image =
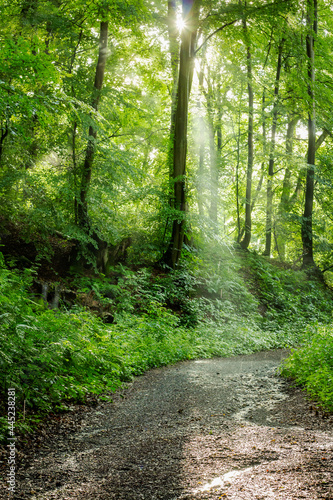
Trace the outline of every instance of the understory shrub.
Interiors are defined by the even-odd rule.
[[[308,389],[328,406],[332,395],[331,377],[332,365],[332,336],[328,330],[317,330],[328,316],[331,300],[318,285],[309,284],[301,274],[296,278],[263,262],[257,264],[252,256],[251,271],[257,280],[256,293],[251,293],[252,283],[239,272],[244,263],[239,256],[221,252],[217,263],[208,258],[192,258],[190,266],[184,261],[178,270],[166,272],[143,268],[135,270],[119,265],[112,269],[110,277],[78,277],[73,280],[78,296],[88,297],[110,313],[114,323],[104,324],[98,316],[83,306],[65,304],[57,310],[51,310],[30,292],[34,274],[33,270],[18,271],[7,268],[0,253],[0,392],[0,440],[6,437],[6,392],[8,387],[16,388],[17,416],[16,425],[23,430],[43,415],[51,411],[65,410],[71,402],[84,401],[89,393],[112,392],[123,383],[151,368],[188,359],[246,354],[260,350],[300,345],[304,340],[302,332],[307,330],[310,355],[305,348],[292,356],[284,369],[299,382],[307,384]],[[307,304],[313,303],[311,311],[300,303],[299,296],[306,289],[308,294]],[[306,380],[301,377],[304,352],[309,360]],[[320,365],[314,357],[320,347]],[[264,316],[259,311],[263,304],[267,307]],[[292,370],[294,365],[298,367],[294,376]]]
[[[324,326],[319,324],[315,334],[307,332],[304,345],[293,352],[284,362],[281,369],[281,374],[285,376],[294,378],[297,383],[305,387],[310,395],[319,401],[325,409],[333,411],[333,325]]]

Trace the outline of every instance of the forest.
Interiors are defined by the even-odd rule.
[[[332,333],[333,279],[333,6],[329,0],[131,0],[0,0],[0,197],[0,326],[0,438],[7,438],[6,398],[8,387],[16,390],[18,430],[27,432],[51,411],[66,411],[69,402],[105,398],[121,384],[153,367],[199,357],[226,356],[282,347],[295,348],[280,372],[302,384],[326,411],[333,411],[333,337]]]

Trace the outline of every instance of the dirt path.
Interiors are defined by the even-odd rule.
[[[113,404],[105,403],[86,413],[77,432],[58,434],[53,441],[47,440],[17,475],[18,486],[16,498],[44,499],[191,500],[213,499],[256,500],[333,499],[333,469],[332,452],[333,446],[332,417],[326,419],[312,411],[299,390],[291,389],[288,383],[276,377],[275,370],[285,353],[283,350],[225,359],[201,360],[181,363],[167,368],[153,370],[130,385],[122,396],[118,395]]]

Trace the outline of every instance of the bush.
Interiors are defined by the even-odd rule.
[[[311,396],[319,401],[325,409],[333,411],[333,332],[332,325],[326,326],[318,326],[316,334],[308,333],[304,345],[300,348],[292,352],[291,356],[285,360],[281,369],[282,375],[294,378],[296,382],[305,387]]]
[[[312,326],[329,319],[331,297],[317,282],[308,282],[303,273],[295,275],[290,271],[276,269],[264,260],[250,255],[247,259],[246,276],[241,271],[245,258],[221,251],[213,258],[200,253],[188,263],[184,260],[177,271],[165,272],[144,268],[135,271],[120,265],[113,269],[110,277],[78,277],[73,280],[79,295],[89,298],[114,318],[114,322],[107,325],[95,314],[81,306],[75,305],[70,309],[49,310],[29,293],[34,274],[30,269],[20,273],[6,268],[0,253],[0,382],[2,401],[6,400],[7,387],[15,387],[18,413],[17,426],[23,430],[35,419],[51,411],[64,409],[70,401],[85,401],[87,394],[114,390],[135,375],[143,373],[150,368],[192,358],[244,354],[265,349],[299,345],[304,340],[302,332],[308,331],[307,346],[293,355],[283,369],[307,387],[328,406],[332,393],[332,336],[328,330],[317,330]],[[5,406],[0,408],[0,427],[3,438],[6,433]],[[306,379],[302,379],[303,363],[307,363]],[[258,313],[263,304],[267,307],[264,317]],[[23,401],[26,409],[25,421],[22,414]],[[306,291],[305,306],[301,300]]]

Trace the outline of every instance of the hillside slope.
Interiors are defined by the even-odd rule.
[[[0,271],[1,345],[0,357],[2,368],[0,377],[2,440],[7,434],[6,405],[8,387],[16,388],[17,410],[17,429],[26,430],[46,413],[65,410],[70,402],[91,400],[91,396],[115,390],[123,382],[151,368],[187,359],[237,355],[275,348],[299,346],[320,338],[322,347],[328,353],[321,363],[323,375],[317,374],[315,380],[311,379],[310,390],[328,408],[332,408],[332,387],[328,376],[332,370],[330,354],[332,339],[330,332],[332,293],[321,281],[308,279],[304,272],[273,264],[266,259],[250,253],[243,253],[229,247],[217,246],[208,253],[203,250],[190,255],[176,271],[152,267],[115,265],[107,277],[88,270],[80,274],[58,273],[56,282],[36,260],[30,268],[17,269],[18,254],[14,259],[9,255],[1,259]],[[301,357],[295,355],[283,371],[304,383],[308,381],[299,378],[293,367],[302,365]],[[55,272],[51,254],[47,266]],[[321,385],[325,381],[324,391]]]

